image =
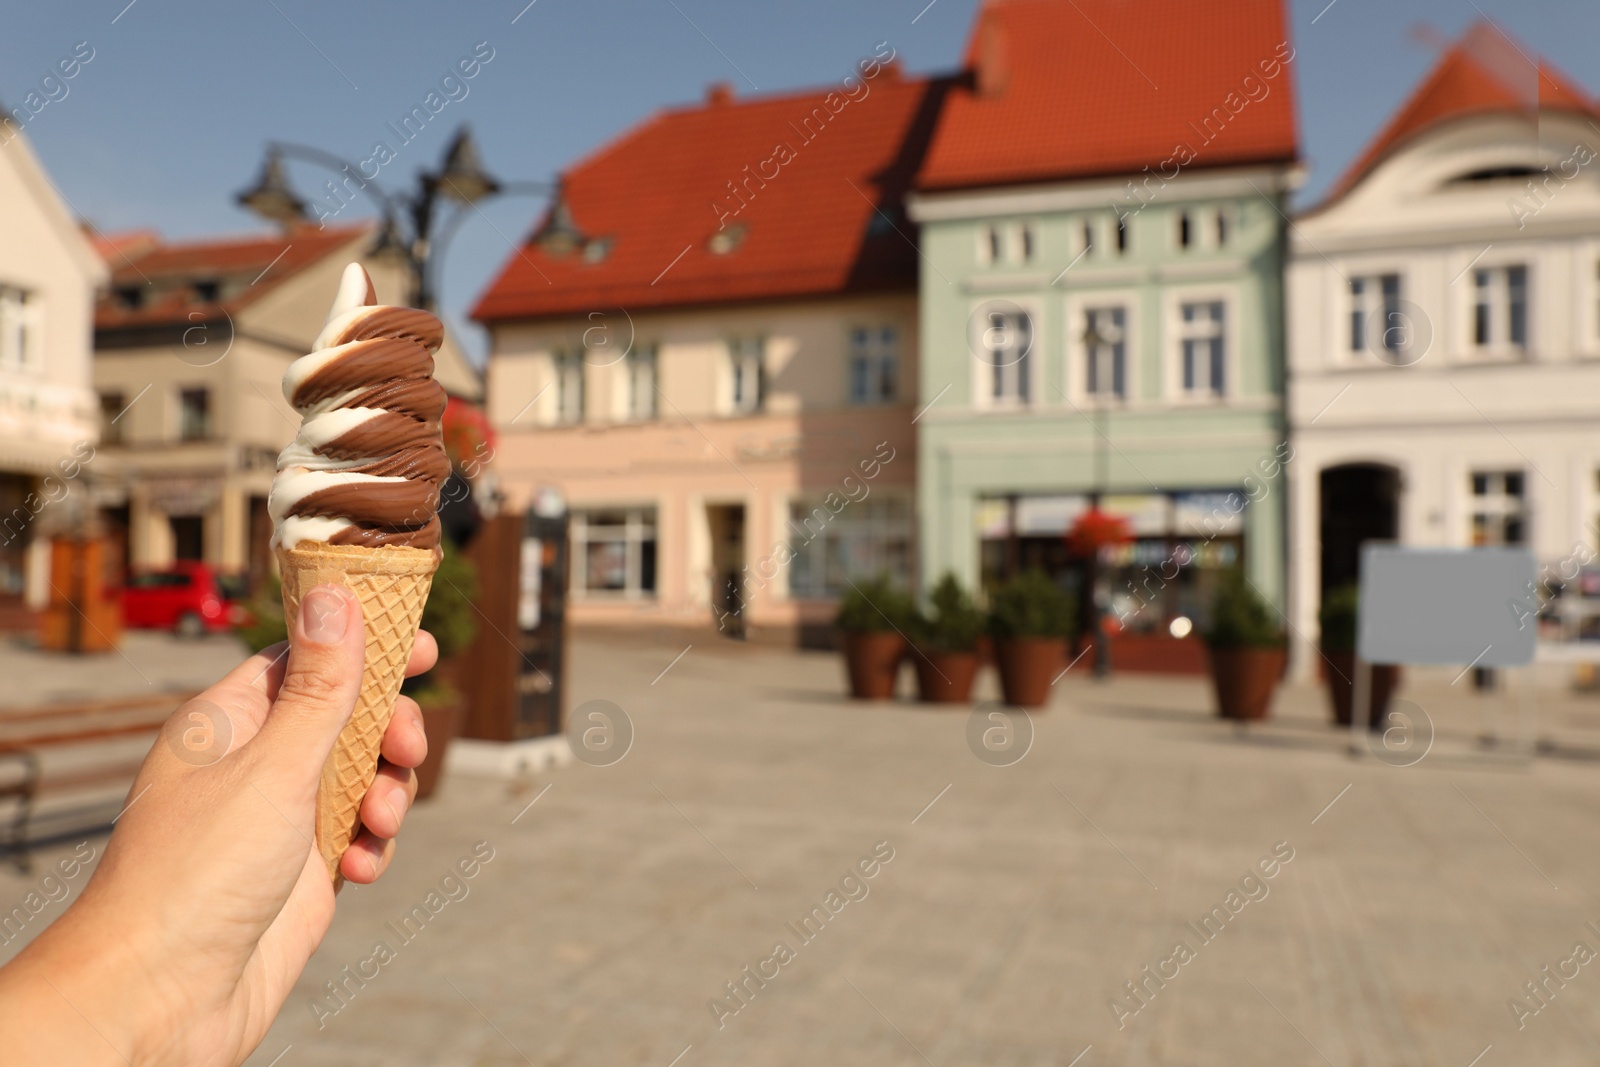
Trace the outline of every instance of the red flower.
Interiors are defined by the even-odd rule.
[[[1079,558],[1092,558],[1104,547],[1125,544],[1132,539],[1127,519],[1105,512],[1096,507],[1092,507],[1077,518],[1064,538],[1071,553]]]

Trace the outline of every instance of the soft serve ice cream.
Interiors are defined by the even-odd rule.
[[[379,305],[369,276],[358,263],[347,266],[327,322],[308,354],[292,362],[283,379],[283,395],[304,419],[298,436],[280,455],[269,501],[269,512],[275,524],[274,545],[287,551],[304,542],[370,547],[397,546],[438,551],[441,531],[437,513],[441,486],[452,470],[442,444],[440,420],[446,404],[445,390],[433,379],[433,354],[442,342],[442,325],[435,316],[423,310]]]

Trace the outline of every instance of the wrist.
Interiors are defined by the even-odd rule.
[[[154,1062],[150,1038],[167,1014],[157,1002],[149,976],[135,964],[134,932],[100,929],[79,901],[0,972],[0,1034],[5,1034],[6,1063],[138,1066]]]

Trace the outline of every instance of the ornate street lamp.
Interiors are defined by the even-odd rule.
[[[360,167],[318,148],[283,142],[270,142],[262,169],[254,185],[236,195],[237,202],[259,216],[287,227],[307,221],[306,203],[291,190],[282,162],[286,158],[315,164],[343,176],[345,186],[362,191],[374,203],[383,219],[373,253],[387,252],[405,259],[411,274],[410,304],[434,311],[438,260],[467,213],[494,196],[527,194],[553,197],[540,240],[558,218],[561,224],[551,251],[581,247],[586,240],[573,221],[557,183],[527,181],[502,183],[486,171],[469,128],[464,124],[451,139],[437,172],[420,171],[413,191],[392,193],[364,174]],[[437,210],[443,201],[454,205],[454,211],[441,221]]]
[[[1111,674],[1109,641],[1104,630],[1104,606],[1099,589],[1102,569],[1097,548],[1089,558],[1086,577],[1087,595],[1085,602],[1092,625],[1092,637],[1095,653],[1093,672],[1096,678],[1105,679]],[[1102,367],[1096,366],[1096,390],[1092,400],[1095,407],[1095,472],[1094,489],[1091,495],[1091,508],[1098,510],[1109,485],[1108,429],[1106,423],[1107,405],[1104,399]],[[1082,340],[1088,360],[1099,360],[1101,348],[1107,343],[1107,338],[1100,332],[1097,315],[1089,313]]]

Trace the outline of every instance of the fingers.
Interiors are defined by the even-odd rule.
[[[358,884],[369,884],[377,880],[388,866],[395,851],[394,840],[378,838],[369,831],[363,830],[342,857],[340,863],[340,871],[348,881]]]
[[[381,763],[376,778],[363,799],[359,810],[362,826],[377,837],[389,839],[398,835],[417,788],[416,777],[410,769]]]
[[[400,767],[418,767],[427,756],[427,743],[421,710],[414,699],[402,695],[397,701],[393,715],[381,743],[380,753],[384,759]]]
[[[436,641],[431,634],[424,630],[420,630],[417,635],[405,673],[405,677],[412,677],[426,672],[436,665],[438,658],[438,649]]]
[[[304,772],[305,782],[314,784],[340,730],[348,720],[360,692],[365,646],[361,606],[351,591],[335,585],[319,585],[305,595],[290,628],[290,647],[282,685],[257,741],[273,755],[279,755]]]

